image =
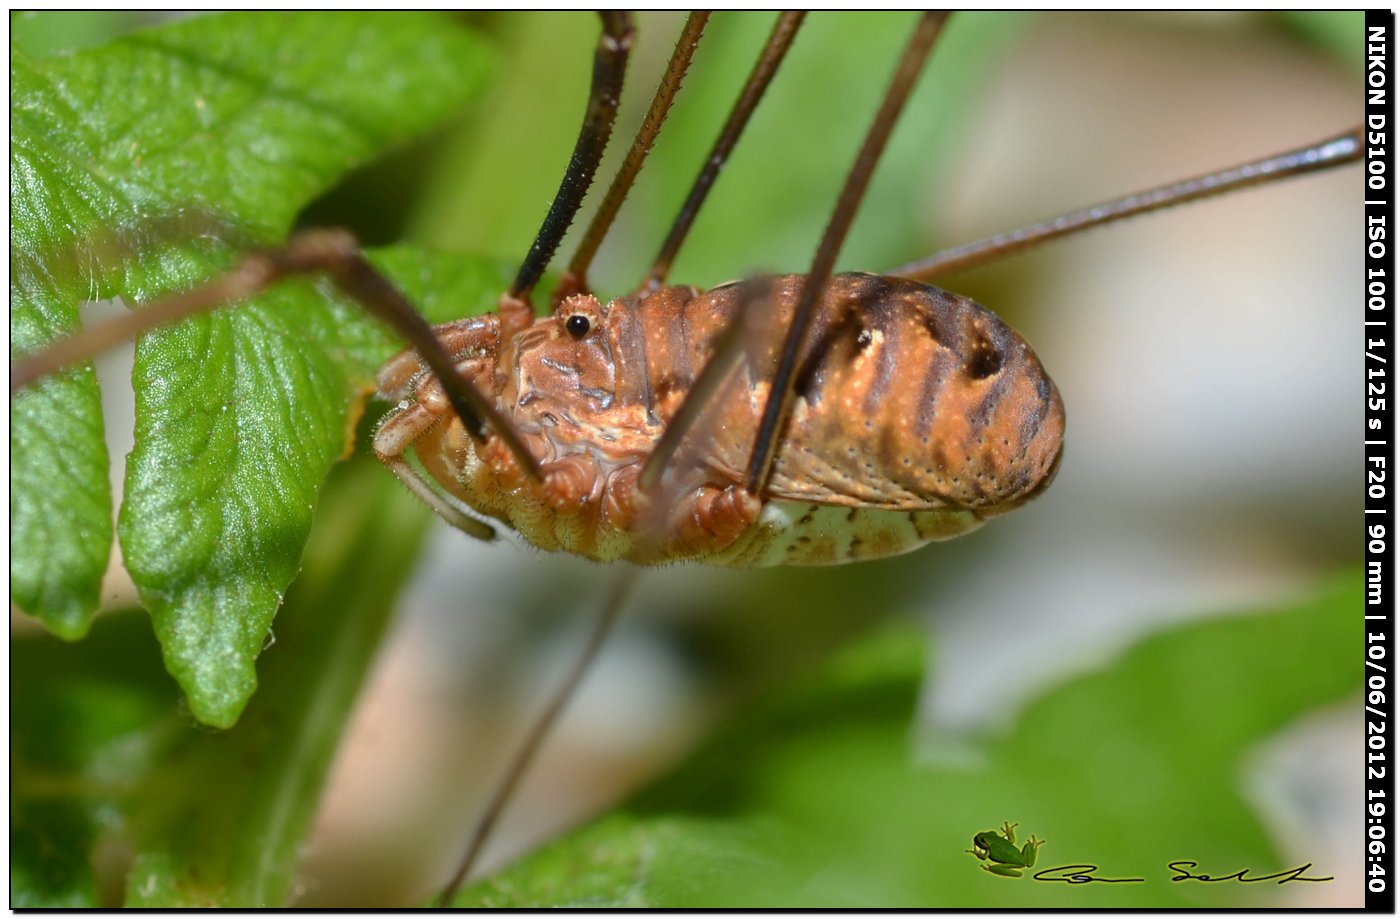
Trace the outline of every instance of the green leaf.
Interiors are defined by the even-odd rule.
[[[103,435],[102,409],[94,371],[89,365],[56,374],[12,397],[10,436],[10,592],[13,605],[40,618],[56,635],[73,640],[86,634],[99,602],[99,584],[109,558],[113,526],[108,474],[109,460]],[[35,339],[25,331],[32,319],[30,306],[42,302],[21,277],[12,281],[11,341]]]
[[[325,491],[301,576],[293,586],[264,669],[264,685],[236,728],[213,733],[191,722],[162,670],[148,623],[135,616],[106,617],[95,631],[95,641],[67,647],[45,637],[22,641],[15,677],[27,690],[15,707],[14,789],[11,834],[13,903],[36,907],[117,905],[110,900],[124,885],[127,906],[284,906],[326,775],[354,701],[395,609],[397,595],[416,558],[429,514],[369,459],[340,466]],[[94,872],[95,851],[106,840],[133,855],[129,876],[99,879]]]
[[[189,731],[185,747],[146,777],[147,788],[164,792],[133,797],[129,808],[135,857],[128,883],[128,905],[151,908],[212,906],[273,907],[285,905],[326,775],[361,684],[395,609],[397,595],[413,565],[430,515],[369,459],[338,467],[322,499],[301,575],[293,586],[263,668],[263,686],[234,729],[225,732]]]
[[[1285,868],[1239,788],[1241,768],[1250,750],[1308,711],[1355,693],[1361,578],[1351,572],[1308,601],[1279,609],[1194,623],[1147,638],[1101,670],[1052,689],[1026,706],[1008,735],[986,739],[972,751],[944,743],[924,752],[925,766],[910,762],[907,732],[921,680],[922,635],[896,630],[846,651],[818,678],[733,727],[623,810],[549,846],[460,895],[456,905],[500,908],[561,906],[716,907],[1160,907],[1264,905],[1259,887],[1173,883],[1165,863],[1187,857],[1222,875],[1250,865],[1258,875]],[[1045,840],[1036,868],[1086,862],[1103,865],[1102,876],[1144,876],[1145,883],[1077,886],[991,876],[965,851],[973,835],[1004,820]],[[1318,864],[1309,876],[1332,875],[1338,866]]]
[[[39,61],[12,54],[12,354],[28,352],[75,325],[78,301],[120,295],[137,302],[194,282],[231,263],[233,246],[207,238],[212,225],[267,244],[284,238],[298,210],[356,165],[447,118],[480,85],[487,53],[475,38],[436,14],[349,14],[244,14],[204,17],[128,37],[90,51]],[[127,565],[155,619],[167,666],[187,690],[195,715],[214,725],[232,724],[256,684],[252,666],[285,588],[295,573],[317,491],[331,464],[342,454],[374,366],[393,350],[357,309],[330,300],[312,282],[286,284],[240,309],[209,315],[142,337],[133,374],[139,415],[119,528]],[[78,368],[44,381],[12,402],[12,599],[65,637],[81,636],[93,611],[110,541],[110,510],[98,399],[90,368]],[[178,235],[193,224],[207,237],[192,242]]]

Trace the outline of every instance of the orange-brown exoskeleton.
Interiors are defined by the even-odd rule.
[[[818,334],[801,362],[792,414],[781,434],[768,486],[755,496],[741,482],[776,364],[776,347],[766,347],[734,371],[710,405],[706,436],[684,468],[655,536],[638,526],[641,470],[725,331],[738,318],[747,286],[735,283],[702,293],[688,287],[667,287],[603,304],[591,294],[568,297],[555,313],[517,330],[496,315],[466,320],[436,329],[462,375],[496,396],[498,408],[519,433],[543,472],[543,481],[529,479],[495,438],[475,445],[451,410],[440,385],[408,351],[383,368],[379,396],[399,404],[377,432],[375,450],[396,471],[413,476],[401,457],[410,444],[434,479],[471,508],[500,520],[540,548],[568,551],[602,561],[663,562],[690,559],[726,565],[827,564],[891,555],[963,533],[1030,500],[1049,483],[1063,444],[1064,410],[1054,385],[1023,338],[974,302],[914,281],[847,273],[829,281],[815,315]],[[801,276],[783,276],[763,285],[764,321],[786,329],[801,289]]]

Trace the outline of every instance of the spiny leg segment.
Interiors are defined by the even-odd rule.
[[[502,298],[498,309],[505,327],[512,331],[525,328],[534,318],[529,303],[530,295],[556,251],[590,187],[613,130],[626,67],[635,33],[631,15],[624,12],[604,11],[599,14],[602,20],[602,29],[594,59],[593,77],[584,120],[564,176],[539,231],[509,290]]]
[[[636,137],[566,270],[562,275],[551,299],[555,306],[571,295],[589,291],[587,273],[621,206],[641,170],[688,71],[690,63],[703,35],[710,13],[704,10],[690,13]]]

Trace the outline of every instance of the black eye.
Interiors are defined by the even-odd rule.
[[[567,331],[574,339],[581,339],[588,334],[592,325],[586,316],[579,314],[568,316],[565,325]]]

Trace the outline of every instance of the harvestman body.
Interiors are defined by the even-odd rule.
[[[994,315],[971,301],[916,282],[859,274],[835,276],[824,291],[815,324],[824,334],[805,359],[792,415],[781,436],[767,489],[755,497],[740,482],[776,364],[776,347],[734,373],[708,409],[714,419],[684,476],[699,481],[681,491],[656,539],[638,534],[640,471],[714,350],[714,341],[738,317],[746,286],[733,283],[702,294],[690,287],[669,287],[603,304],[590,294],[570,297],[551,315],[518,329],[494,314],[437,327],[438,340],[459,359],[458,371],[496,398],[544,473],[542,484],[527,478],[496,439],[477,447],[453,413],[441,386],[408,351],[381,370],[379,396],[400,405],[377,432],[374,449],[397,472],[409,443],[434,478],[467,505],[504,522],[535,545],[604,561],[664,562],[689,559],[724,565],[827,564],[891,555],[962,534],[1034,497],[1048,484],[1061,451],[1065,414],[1057,391],[1026,342]],[[766,286],[765,304],[777,329],[788,327],[804,279],[785,275]]]

